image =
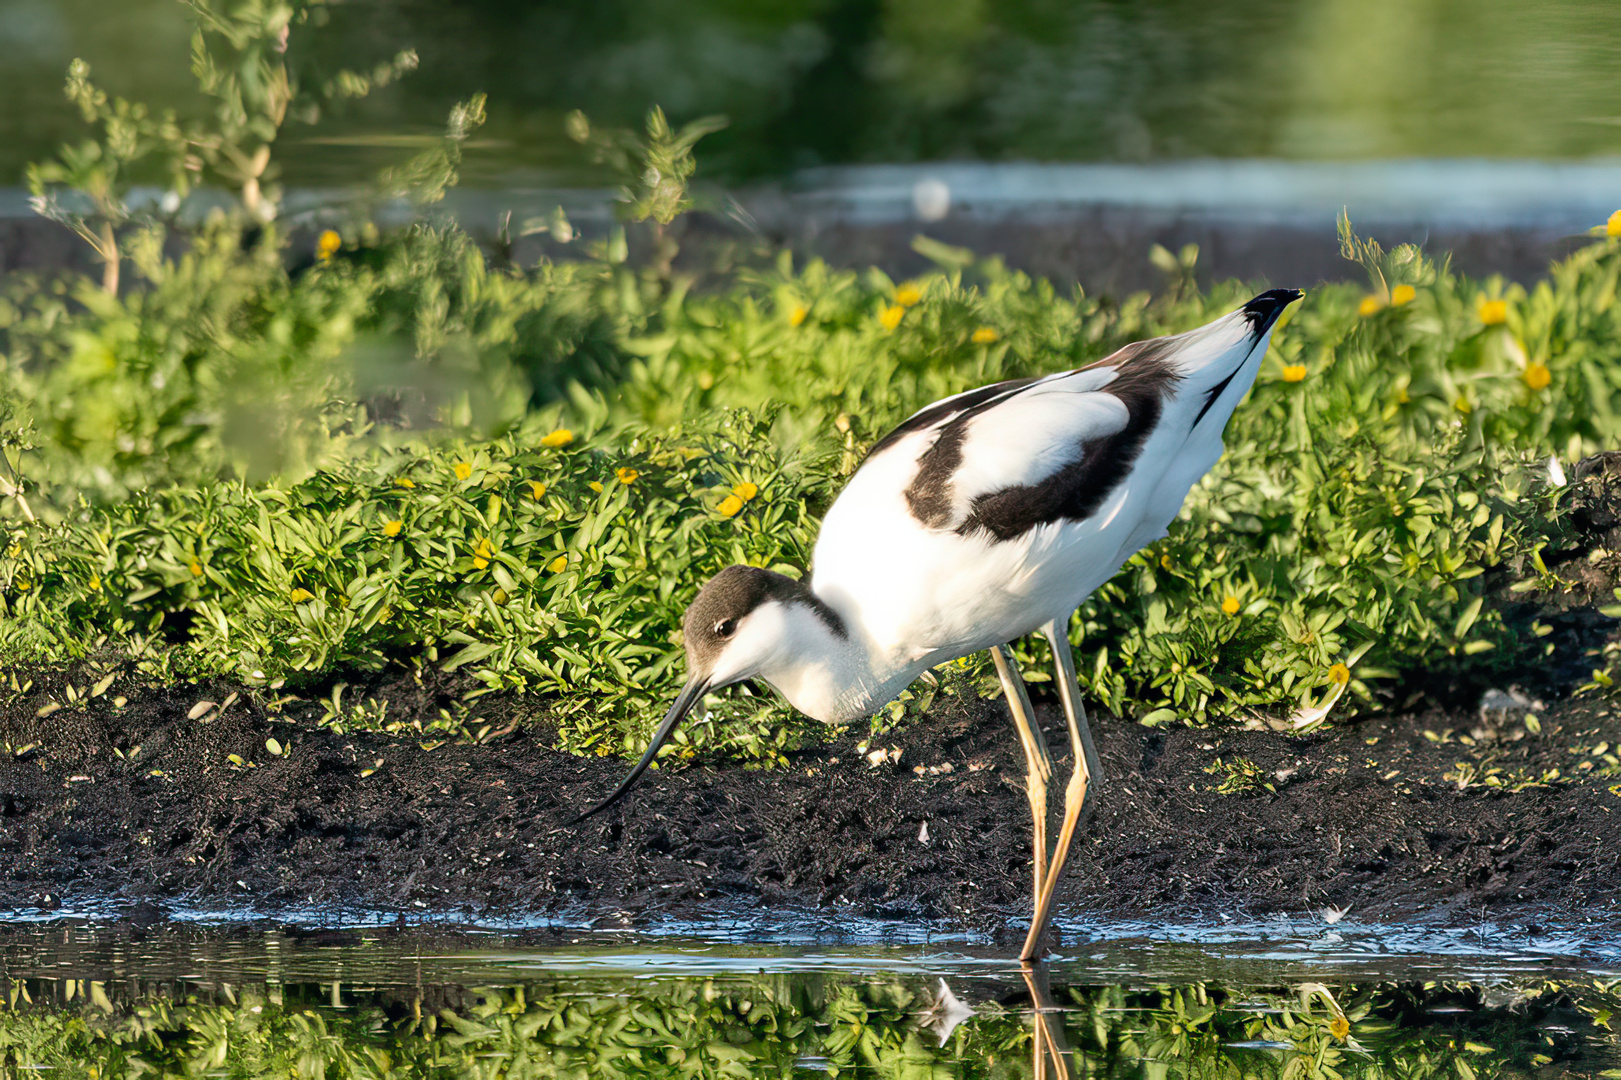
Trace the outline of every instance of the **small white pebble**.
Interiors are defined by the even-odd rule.
[[[930,837],[928,826],[928,822],[924,821],[921,825],[918,836],[918,842],[928,844]]]

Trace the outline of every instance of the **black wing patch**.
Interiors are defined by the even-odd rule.
[[[1250,326],[1251,337],[1257,341],[1269,330],[1289,304],[1301,298],[1305,293],[1292,289],[1280,289],[1264,292],[1245,304],[1241,310]],[[1242,364],[1207,393],[1205,402],[1192,424],[1195,428],[1242,368]]]
[[[1242,364],[1205,394],[1207,399],[1195,418],[1192,427],[1197,428],[1198,424],[1208,412],[1222,393],[1242,369]]]
[[[1290,303],[1301,298],[1305,293],[1295,289],[1276,289],[1261,293],[1246,303],[1241,310],[1249,323],[1253,337],[1257,340],[1273,325]]]
[[[1127,408],[1128,421],[1118,433],[1083,444],[1081,457],[1037,483],[1010,487],[975,498],[969,516],[956,531],[964,536],[981,529],[1002,541],[1014,539],[1034,528],[1061,520],[1081,521],[1093,515],[1132,470],[1148,438],[1159,423],[1165,400],[1181,377],[1158,357],[1143,349],[1102,392],[1117,396]]]
[[[1163,403],[1181,378],[1164,358],[1170,345],[1161,339],[1131,344],[1089,367],[1117,366],[1118,375],[1098,392],[1113,394],[1127,407],[1128,422],[1120,432],[1082,444],[1078,459],[1035,484],[1013,486],[976,497],[965,520],[955,528],[961,535],[984,529],[1000,540],[1012,539],[1039,525],[1062,519],[1079,520],[1091,515],[1128,474],[1161,415]],[[920,456],[917,473],[905,493],[912,516],[929,528],[950,529],[957,514],[953,488],[970,422],[976,416],[1005,401],[1039,380],[1027,379],[995,384],[921,412],[903,426],[912,431],[944,422],[933,445]]]
[[[867,458],[873,457],[906,436],[916,432],[929,429],[955,413],[976,414],[1038,381],[1039,377],[1028,377],[987,385],[932,404],[910,417],[884,436],[868,451]]]

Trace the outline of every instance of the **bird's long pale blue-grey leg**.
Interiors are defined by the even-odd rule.
[[[1075,832],[1095,801],[1095,792],[1102,779],[1102,771],[1080,696],[1066,621],[1055,621],[1042,628],[1054,654],[1060,693],[1064,708],[1071,742],[1073,768],[1065,793],[1065,811],[1036,907],[1036,913],[1020,959],[1028,960],[1041,955],[1044,935],[1050,921],[1054,897]]]
[[[1072,1074],[1069,1065],[1069,1049],[1062,1025],[1062,1015],[1052,998],[1048,973],[1046,965],[1025,963],[1020,970],[1030,993],[1033,1013],[1033,1080],[1045,1080],[1046,1061],[1051,1060],[1055,1080],[1071,1080]]]
[[[1049,812],[1048,798],[1053,776],[1052,761],[1044,739],[1034,720],[1034,713],[1024,684],[1019,675],[1009,648],[1003,644],[990,650],[1027,763],[1027,793],[1033,821],[1033,906],[1038,904],[1046,881],[1049,856],[1047,829]]]

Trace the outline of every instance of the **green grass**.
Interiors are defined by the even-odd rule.
[[[529,693],[574,751],[633,752],[681,678],[679,615],[707,575],[734,561],[805,572],[820,515],[879,435],[926,402],[985,382],[1082,365],[1134,339],[1193,328],[1243,302],[1254,287],[1231,282],[1202,293],[1176,258],[1165,295],[1114,299],[1058,290],[989,259],[919,239],[939,269],[907,283],[791,257],[691,276],[672,273],[666,221],[686,206],[682,191],[636,192],[626,198],[655,218],[651,264],[628,265],[620,229],[573,261],[521,268],[488,256],[450,224],[380,235],[362,214],[338,226],[323,248],[297,253],[278,225],[253,223],[244,206],[189,229],[162,215],[118,221],[124,288],[114,296],[96,279],[12,277],[0,299],[0,663],[54,666],[92,652],[127,657],[153,680],[222,676],[303,693],[358,671],[435,666],[465,672],[477,689]],[[1153,724],[1293,713],[1348,687],[1340,716],[1414,672],[1489,675],[1543,647],[1516,637],[1486,594],[1487,571],[1549,587],[1537,550],[1561,525],[1544,461],[1615,446],[1621,431],[1619,240],[1600,237],[1533,288],[1461,278],[1409,246],[1385,254],[1344,224],[1344,244],[1370,285],[1318,287],[1280,323],[1255,388],[1230,422],[1227,456],[1190,496],[1169,537],[1137,556],[1079,611],[1073,628],[1086,695],[1106,708]],[[679,753],[717,747],[770,760],[810,730],[780,705],[743,697],[683,732]],[[445,145],[388,180],[394,190],[443,189],[480,105],[456,112]],[[692,132],[671,133],[657,116],[646,140],[618,138],[625,155],[689,173]]]

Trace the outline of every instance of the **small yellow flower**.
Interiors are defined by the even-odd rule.
[[[91,591],[99,592],[101,589],[101,579],[97,575],[92,575],[88,582],[88,586]]]
[[[1621,209],[1611,214],[1606,225],[1606,236],[1613,238],[1616,237],[1621,237]]]
[[[1330,681],[1337,685],[1342,685],[1348,683],[1350,676],[1349,668],[1344,663],[1335,663],[1329,670]]]
[[[385,536],[390,538],[397,537],[401,532],[403,528],[403,521],[398,519],[385,521],[382,528]]]
[[[454,464],[454,471],[458,480],[463,481],[467,480],[470,476],[472,469],[472,462],[461,461]]]
[[[639,471],[628,467],[616,468],[616,477],[623,485],[631,485],[640,475]]]
[[[595,481],[591,481],[588,485],[593,492],[601,493],[604,489],[603,485],[599,482]]]
[[[405,489],[412,489],[416,486],[413,480],[408,477],[398,477],[394,482],[396,486]]]
[[[1551,382],[1551,373],[1545,364],[1540,361],[1532,361],[1522,374],[1522,378],[1528,387],[1533,391],[1539,391],[1547,387]]]
[[[188,564],[188,568],[194,577],[199,577],[203,575],[203,566],[195,559]]]
[[[1506,320],[1508,309],[1507,302],[1503,300],[1483,300],[1479,307],[1479,317],[1482,323],[1487,326],[1503,324]]]
[[[905,313],[905,307],[898,305],[884,307],[879,314],[879,321],[886,330],[893,331],[900,323]]]
[[[734,494],[728,494],[718,506],[717,510],[723,517],[730,518],[736,515],[743,509],[744,503],[742,499]]]
[[[318,258],[322,261],[328,261],[340,249],[342,242],[341,236],[335,230],[327,229],[320,233],[317,242],[317,248]]]
[[[921,290],[916,285],[909,283],[898,287],[895,294],[895,302],[902,307],[912,307],[921,301],[923,297]]]
[[[488,538],[480,538],[474,552],[473,563],[474,568],[481,570],[488,566],[493,552]]]
[[[531,489],[531,498],[536,501],[540,501],[546,495],[547,487],[543,482],[531,480],[528,483]]]
[[[808,315],[809,310],[804,304],[796,303],[789,308],[787,318],[791,327],[798,327],[802,325]]]
[[[568,558],[566,554],[563,554],[554,559],[548,566],[549,571],[554,574],[563,572],[568,566]]]
[[[757,485],[751,482],[744,482],[737,485],[732,488],[732,494],[736,496],[745,503],[750,501],[756,497],[759,490]]]
[[[1363,298],[1358,307],[1358,315],[1362,317],[1370,317],[1383,309],[1384,303],[1378,296],[1368,295]]]
[[[295,604],[304,602],[314,599],[314,594],[308,590],[301,587],[292,589],[289,595],[290,602]]]
[[[1000,334],[996,329],[989,327],[980,327],[973,331],[970,339],[973,344],[990,344],[999,340]]]
[[[1173,569],[1173,563],[1169,554],[1168,553],[1162,554],[1160,562],[1162,569],[1169,571]]]
[[[1240,606],[1239,600],[1234,596],[1228,594],[1223,600],[1221,606],[1223,612],[1231,617],[1239,612]]]
[[[1348,1018],[1342,1014],[1336,1013],[1330,1023],[1331,1034],[1340,1042],[1344,1042],[1350,1032],[1350,1024]]]
[[[574,441],[574,434],[568,429],[560,428],[549,433],[540,440],[542,446],[550,448],[558,448],[566,446]]]
[[[1283,381],[1291,383],[1301,382],[1306,378],[1307,370],[1304,365],[1285,365],[1282,370],[1282,377]]]
[[[14,582],[16,590],[23,591],[30,589],[31,583],[26,580],[18,580]]]
[[[1403,306],[1416,299],[1416,288],[1409,284],[1401,284],[1394,287],[1391,291],[1390,303],[1394,306]]]

